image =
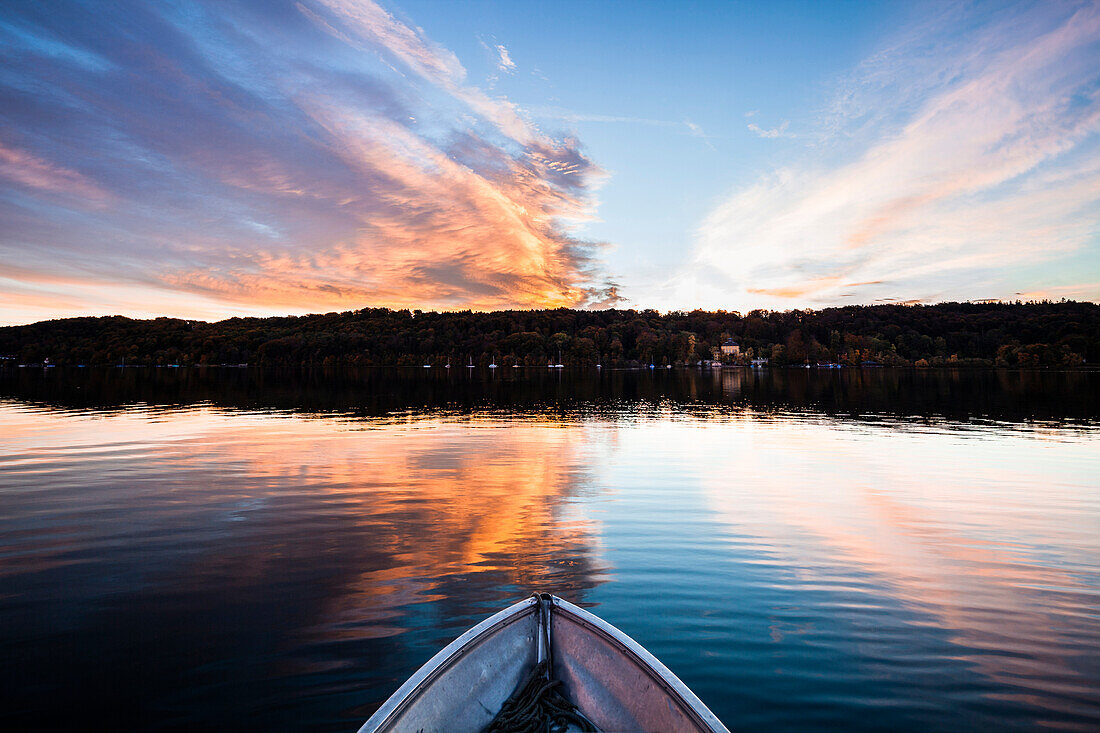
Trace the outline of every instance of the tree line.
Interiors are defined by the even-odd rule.
[[[818,310],[754,311],[743,314],[734,311],[568,310],[430,312],[374,308],[338,313],[262,318],[233,318],[213,323],[163,317],[144,321],[120,316],[68,318],[0,328],[0,355],[7,363],[77,365],[159,365],[246,364],[262,366],[358,366],[529,365],[604,366],[689,365],[716,358],[717,347],[730,338],[739,344],[738,355],[719,355],[725,362],[744,363],[765,358],[774,366],[826,363],[896,366],[1079,366],[1100,361],[1100,304],[1072,301],[1020,303],[848,306]]]

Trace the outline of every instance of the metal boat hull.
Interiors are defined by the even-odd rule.
[[[668,669],[630,637],[598,617],[560,598],[546,594],[521,601],[479,623],[438,653],[418,671],[361,727],[360,733],[406,731],[476,733],[491,722],[503,704],[532,667],[542,658],[549,654],[554,677],[562,681],[562,692],[600,731],[644,731],[651,733],[694,731],[709,733],[728,731],[706,706]]]

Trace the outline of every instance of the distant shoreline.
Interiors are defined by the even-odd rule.
[[[377,308],[297,317],[234,318],[212,323],[164,317],[144,320],[115,316],[62,319],[0,328],[0,362],[8,365],[139,366],[158,367],[236,365],[297,367],[342,366],[548,368],[584,367],[623,368],[725,366],[847,369],[890,367],[941,368],[1003,367],[1018,368],[1080,368],[1100,363],[1100,304],[1065,301],[1061,302],[849,306],[812,311],[752,312],[701,311],[660,313],[650,310],[556,310],[441,313]]]
[[[869,366],[781,365],[758,367],[734,364],[715,367],[695,364],[674,365],[662,368],[643,366],[563,366],[552,371],[574,373],[598,370],[608,372],[660,372],[689,370],[696,371],[744,371],[748,372],[777,371],[807,371],[811,372],[889,370],[922,371],[985,370],[1012,372],[1100,372],[1100,364],[1083,364],[1075,366],[999,366],[995,364],[950,364],[919,366],[911,365]],[[428,371],[422,366],[387,364],[363,365],[312,365],[292,366],[249,364],[183,364],[179,365],[137,364],[116,365],[106,364],[64,364],[18,363],[0,360],[0,370],[85,369],[108,370],[147,369],[278,370],[406,370],[414,374]],[[528,373],[535,371],[549,371],[546,366],[518,365],[512,368]],[[476,372],[491,371],[489,367],[475,365]],[[432,372],[445,368],[432,366]],[[454,374],[463,374],[462,369]]]

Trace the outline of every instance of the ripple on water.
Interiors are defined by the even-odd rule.
[[[21,678],[5,686],[4,708],[10,721],[68,724],[67,711],[129,727],[280,726],[291,718],[315,729],[351,729],[438,648],[478,620],[535,589],[550,589],[589,607],[643,643],[687,682],[734,729],[1088,728],[1100,726],[1096,690],[1100,684],[1100,491],[1100,459],[1090,425],[878,414],[834,415],[781,405],[689,403],[654,398],[539,410],[404,407],[373,415],[339,403],[325,410],[203,402],[79,409],[9,401],[0,404],[0,649]]]

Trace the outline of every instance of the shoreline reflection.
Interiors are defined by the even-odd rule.
[[[5,660],[0,717],[11,726],[64,728],[92,718],[108,726],[160,730],[199,728],[353,730],[416,668],[469,626],[534,590],[551,590],[592,608],[658,654],[731,728],[779,730],[818,728],[919,730],[959,727],[1100,726],[1097,614],[1100,594],[1100,454],[1095,449],[1097,373],[857,373],[702,372],[438,376],[392,370],[353,372],[55,370],[48,374],[0,374],[0,650]]]
[[[0,399],[62,411],[113,412],[130,409],[172,411],[204,405],[226,410],[395,419],[420,415],[445,416],[484,414],[572,420],[585,417],[632,418],[638,413],[657,413],[667,408],[699,418],[721,419],[747,409],[762,413],[794,412],[857,421],[893,420],[956,424],[979,422],[1092,428],[1100,419],[1100,371],[853,369],[844,370],[750,369],[642,371],[620,370],[587,371],[503,370],[433,370],[392,368],[272,370],[254,369],[58,368],[47,370],[0,368]]]

